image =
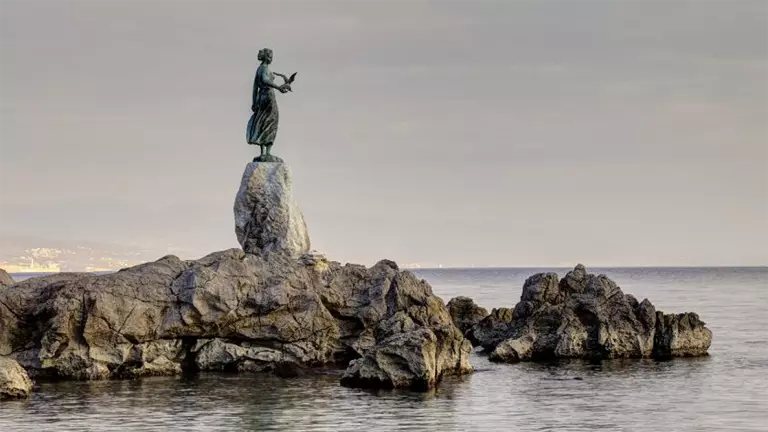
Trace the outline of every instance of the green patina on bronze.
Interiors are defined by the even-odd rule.
[[[258,52],[258,59],[261,63],[256,72],[253,88],[252,103],[252,109],[253,113],[247,125],[246,136],[248,144],[260,146],[260,155],[253,161],[274,162],[282,162],[281,158],[271,155],[271,148],[276,138],[279,115],[274,89],[284,93],[292,91],[291,85],[295,78],[296,72],[289,77],[279,73],[272,72],[269,67],[273,59],[273,51],[267,47]],[[274,81],[276,75],[284,80],[284,85],[277,85]]]

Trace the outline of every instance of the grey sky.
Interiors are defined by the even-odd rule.
[[[274,152],[288,161],[294,173],[294,190],[307,220],[313,246],[337,260],[370,263],[380,258],[442,265],[714,265],[768,265],[768,1],[473,1],[455,2],[357,1],[2,1],[0,12],[0,248],[19,242],[42,248],[47,240],[72,244],[100,242],[192,258],[236,245],[231,207],[245,163],[258,151],[244,141],[257,50],[266,46],[275,49],[274,71],[298,74],[293,93],[279,96],[281,123]]]

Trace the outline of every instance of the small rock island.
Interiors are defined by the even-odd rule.
[[[454,324],[442,300],[434,295],[428,283],[385,259],[371,267],[329,261],[321,254],[309,251],[309,238],[301,212],[292,200],[290,171],[284,163],[254,162],[248,164],[234,202],[235,230],[243,248],[216,252],[197,260],[183,261],[173,255],[106,275],[68,273],[32,278],[0,289],[0,357],[21,367],[33,378],[91,380],[216,371],[275,372],[333,366],[347,369],[340,380],[343,385],[357,387],[431,389],[445,376],[472,372],[470,361],[472,345]]]
[[[640,302],[603,275],[591,275],[580,265],[560,280],[555,273],[534,274],[525,282],[520,300],[513,309],[495,308],[490,314],[467,297],[454,298],[446,305],[423,280],[386,259],[371,267],[334,262],[311,250],[304,218],[292,198],[290,169],[283,163],[249,162],[234,201],[235,231],[243,248],[215,252],[197,260],[185,261],[171,255],[110,274],[68,273],[32,278],[16,283],[4,274],[0,294],[0,397],[25,397],[32,388],[30,379],[115,379],[212,371],[267,372],[288,376],[320,366],[346,369],[339,382],[349,387],[428,389],[436,387],[444,376],[470,374],[473,344],[487,350],[491,361],[510,362],[576,358],[595,359],[692,356],[706,355],[713,335],[695,313],[663,314],[646,299]]]
[[[647,298],[640,302],[630,294],[624,294],[619,286],[605,275],[589,274],[583,265],[579,265],[560,281],[556,273],[540,273],[526,279],[520,301],[513,309],[503,308],[495,309],[489,314],[468,298],[457,298],[448,303],[453,319],[471,341],[488,352],[490,361],[514,363],[521,361],[565,359],[574,358],[588,359],[689,357],[706,355],[712,339],[712,333],[695,313],[667,314],[657,310]]]
[[[261,147],[261,155],[246,166],[234,203],[235,233],[241,248],[215,252],[196,260],[183,260],[171,255],[109,274],[64,273],[16,282],[0,268],[0,399],[28,397],[35,379],[99,380],[218,371],[274,373],[287,378],[320,367],[344,369],[339,384],[350,387],[401,388],[422,391],[435,388],[443,377],[474,372],[470,360],[474,344],[484,348],[492,361],[507,362],[547,360],[561,358],[610,358],[694,356],[707,354],[712,335],[694,313],[671,315],[657,311],[647,299],[639,302],[604,275],[590,275],[580,265],[560,280],[555,273],[537,274],[526,280],[520,301],[514,309],[494,308],[490,314],[467,297],[454,298],[446,305],[425,281],[385,259],[371,267],[335,262],[312,250],[305,220],[292,194],[291,170],[282,160],[270,153],[277,131],[278,112],[274,91],[289,92],[294,78],[270,72],[273,51],[264,48],[259,55],[260,65],[255,78],[251,118],[247,130],[247,142]],[[284,78],[284,85],[274,84],[274,75]]]

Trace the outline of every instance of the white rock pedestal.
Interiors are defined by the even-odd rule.
[[[290,168],[285,163],[265,162],[252,162],[247,165],[234,204],[235,228],[237,239],[245,252],[255,254],[271,252],[283,253],[297,258],[310,250],[310,241],[303,215],[292,196]]]

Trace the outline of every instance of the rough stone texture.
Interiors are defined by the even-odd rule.
[[[473,372],[469,360],[472,348],[471,344],[454,325],[442,301],[433,295],[429,286],[425,281],[418,281],[412,273],[404,272],[395,275],[391,283],[391,288],[385,297],[386,303],[380,313],[386,318],[375,329],[373,339],[364,343],[376,343],[359,359],[353,360],[342,378],[342,385],[356,387],[429,389],[434,388],[444,375],[458,375]]]
[[[386,386],[419,388],[434,385],[444,374],[469,372],[467,342],[453,324],[442,301],[433,294],[428,284],[397,268],[392,261],[382,261],[371,268],[328,261],[316,254],[299,260],[280,253],[247,254],[238,248],[214,253],[195,261],[183,261],[171,256],[106,275],[62,274],[29,279],[0,290],[0,354],[16,359],[32,376],[74,379],[124,378],[212,370],[272,372],[289,377],[309,367],[332,364],[345,366],[350,360],[364,356],[374,348],[382,352],[398,338],[410,339],[410,345],[397,348],[402,356],[414,359],[412,363],[395,363],[382,368],[390,379],[381,381]],[[426,352],[435,353],[421,364],[414,360]]]
[[[278,349],[259,346],[253,343],[245,342],[238,344],[219,339],[201,340],[192,349],[195,370],[245,371],[258,372],[273,370],[279,363],[294,363],[298,362]]]
[[[7,399],[27,398],[32,390],[33,384],[26,372],[15,360],[0,356],[0,400]]]
[[[3,269],[0,268],[0,288],[3,287],[13,285],[15,282],[11,276]]]
[[[302,213],[293,198],[291,190],[291,173],[289,167],[283,163],[252,162],[247,165],[234,204],[235,228],[236,236],[244,251],[255,254],[273,252],[284,253],[296,258],[310,250],[310,241]]]
[[[489,315],[488,311],[474,303],[472,299],[468,297],[459,296],[452,299],[448,302],[447,307],[453,321],[456,326],[474,345],[478,345],[478,341],[474,337],[472,333],[472,328],[484,318]]]
[[[270,155],[265,154],[265,155],[258,156],[253,159],[254,162],[267,162],[278,163],[282,163],[284,162],[282,158],[269,154]]]
[[[562,358],[588,358],[595,359],[688,356],[705,355],[713,336],[696,314],[665,315],[657,311],[647,298],[639,303],[632,295],[624,294],[614,282],[604,275],[588,274],[584,266],[579,265],[560,281],[555,273],[536,274],[526,280],[520,301],[512,311],[508,309],[495,309],[472,329],[473,335],[490,354],[489,360],[508,362]]]
[[[494,308],[489,315],[480,321],[471,331],[474,340],[487,351],[492,351],[498,344],[507,339],[509,331],[513,322],[513,309],[505,308]]]
[[[706,355],[711,341],[712,334],[695,313],[665,314],[659,311],[656,315],[656,330],[654,344],[654,357],[660,358],[677,357],[689,357]]]
[[[507,339],[502,342],[490,353],[489,358],[491,361],[506,362],[515,362],[519,361],[530,360],[532,356],[535,340],[532,335],[526,335],[517,339]]]
[[[299,261],[304,264],[310,266],[323,265],[327,265],[328,261],[326,257],[322,253],[315,251],[311,251],[304,254],[299,257]]]

